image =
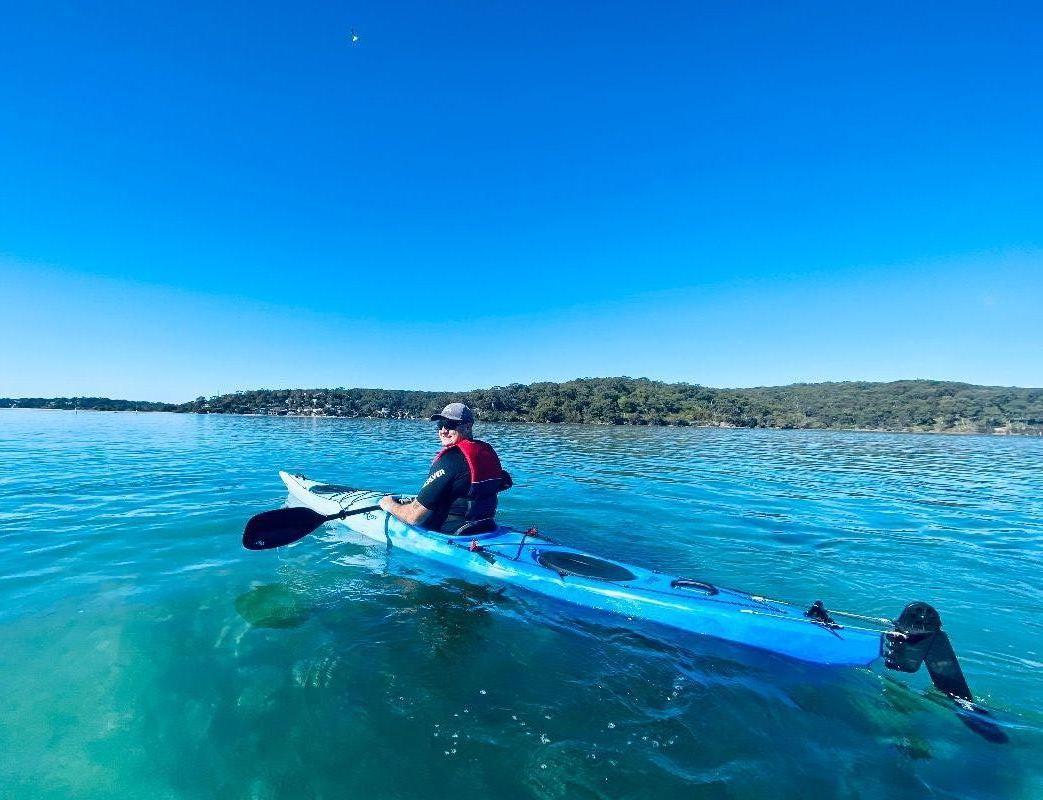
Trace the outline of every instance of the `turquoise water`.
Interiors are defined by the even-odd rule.
[[[414,491],[438,443],[428,423],[0,410],[0,796],[20,798],[408,798],[651,797],[720,798],[1039,798],[1043,788],[1043,441],[1031,439],[804,432],[488,425],[480,433],[498,446],[517,483],[500,505],[503,520],[539,529],[567,543],[634,563],[798,601],[892,617],[910,599],[937,605],[974,689],[1006,726],[1010,744],[991,745],[964,727],[921,675],[813,668],[719,644],[677,639],[611,618],[581,618],[526,596],[431,573],[409,557],[329,528],[286,550],[249,554],[238,544],[245,519],[285,501],[278,468],[371,488]]]

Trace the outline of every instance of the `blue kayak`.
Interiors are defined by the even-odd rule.
[[[485,582],[517,587],[530,593],[578,607],[749,647],[808,663],[827,666],[867,666],[880,659],[887,668],[913,674],[924,664],[935,687],[954,701],[957,714],[968,727],[991,742],[1004,743],[1008,736],[974,700],[937,611],[925,602],[909,603],[895,621],[827,610],[820,600],[804,607],[686,577],[672,576],[605,558],[556,543],[540,534],[500,525],[490,532],[464,536],[448,535],[404,523],[378,508],[381,493],[314,481],[302,475],[279,472],[291,496],[301,506],[262,512],[249,520],[243,534],[243,546],[250,550],[268,550],[296,542],[324,523],[336,522],[367,538],[397,548]],[[842,625],[835,617],[853,621]]]
[[[536,534],[502,526],[488,533],[458,538],[407,524],[379,509],[344,518],[339,523],[372,540],[381,542],[490,582],[514,586],[567,603],[756,648],[811,663],[836,666],[867,666],[883,656],[889,632],[877,628],[840,625],[820,606],[808,609],[698,580],[669,575],[610,560],[553,542]],[[279,473],[293,499],[320,514],[328,515],[375,505],[382,494],[318,482],[303,476]]]

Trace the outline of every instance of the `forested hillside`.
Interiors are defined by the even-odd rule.
[[[0,407],[258,414],[423,419],[455,399],[471,405],[480,420],[517,422],[746,427],[1043,434],[1043,389],[988,387],[960,383],[914,380],[885,383],[841,382],[738,389],[717,389],[684,383],[669,383],[623,377],[581,379],[560,383],[520,384],[457,392],[362,389],[255,390],[198,399],[181,405],[100,398],[36,398],[0,399]]]
[[[682,383],[672,384],[632,378],[595,378],[556,383],[517,384],[455,393],[366,389],[259,390],[199,399],[176,409],[184,412],[285,414],[393,418],[424,418],[452,400],[462,400],[473,408],[480,419],[490,421],[656,425],[712,425],[746,427],[858,429],[913,431],[1043,433],[1043,390],[979,386],[948,382],[925,381],[820,383],[744,389],[717,389]]]

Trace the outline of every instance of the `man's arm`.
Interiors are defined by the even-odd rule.
[[[407,524],[418,525],[425,521],[433,513],[416,499],[404,504],[391,495],[382,498],[379,502],[379,506],[388,513]]]
[[[380,507],[391,515],[408,524],[419,525],[428,519],[436,508],[440,508],[440,504],[447,493],[452,491],[455,475],[460,471],[450,462],[443,462],[440,458],[432,468],[416,497],[411,502],[401,502],[391,495],[381,499]],[[462,454],[456,453],[456,462],[466,470]]]

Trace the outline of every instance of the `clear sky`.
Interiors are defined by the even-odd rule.
[[[587,376],[630,375],[722,386],[774,385],[799,381],[930,378],[1043,387],[1043,3],[1017,3],[496,3],[40,2],[5,4],[0,41],[0,396],[94,395],[175,401],[248,388],[343,386],[456,389]]]

